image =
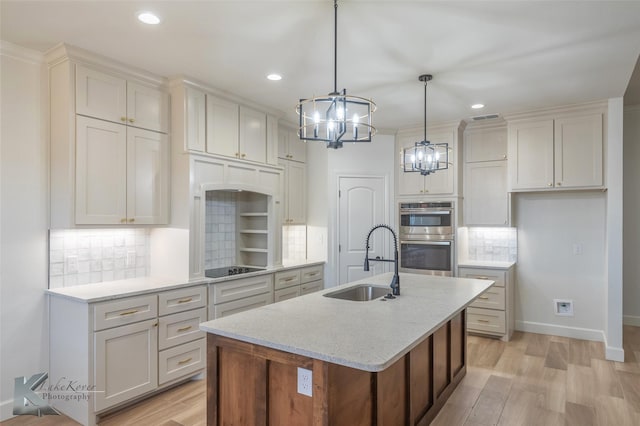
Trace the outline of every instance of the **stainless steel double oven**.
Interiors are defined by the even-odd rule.
[[[401,203],[399,211],[400,229],[400,271],[407,272],[446,276],[453,276],[454,258],[454,239],[455,231],[454,208],[452,202],[442,201],[444,202],[429,202]]]

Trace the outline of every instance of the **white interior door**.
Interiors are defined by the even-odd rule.
[[[373,177],[339,177],[338,239],[339,243],[338,265],[339,271],[339,285],[389,270],[390,263],[382,262],[370,262],[370,272],[364,272],[365,244],[366,236],[373,226],[387,222],[389,217],[386,207],[389,203],[386,199],[385,178],[377,176]],[[391,235],[386,229],[379,229],[372,234],[369,243],[369,257],[373,258],[377,256],[388,258],[390,253],[389,244],[392,244]]]

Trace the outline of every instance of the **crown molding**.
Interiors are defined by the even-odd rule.
[[[44,62],[44,56],[41,52],[18,45],[4,40],[0,40],[0,55],[16,59],[36,65],[42,65]]]

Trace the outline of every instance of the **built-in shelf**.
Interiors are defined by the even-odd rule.
[[[268,251],[267,249],[249,248],[241,248],[239,249],[241,252],[260,253],[267,253]]]
[[[268,200],[267,195],[247,192],[238,194],[237,229],[237,260],[242,264],[251,266],[262,267],[267,266],[268,242],[268,237],[269,233],[268,226]]]
[[[253,212],[249,213],[241,213],[240,216],[243,217],[267,217],[268,215],[268,213],[264,212]]]
[[[237,232],[240,232],[242,234],[268,234],[268,231],[266,230],[247,229],[246,229],[242,229]]]

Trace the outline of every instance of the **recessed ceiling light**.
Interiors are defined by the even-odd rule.
[[[140,12],[137,16],[140,21],[146,24],[155,25],[160,23],[160,21],[159,17],[154,14],[150,12]]]
[[[282,76],[280,74],[276,74],[275,73],[267,75],[267,79],[271,80],[272,81],[278,81],[282,79]]]
[[[470,107],[473,109],[479,109],[484,108],[485,105],[480,103],[476,104],[474,104]]]

